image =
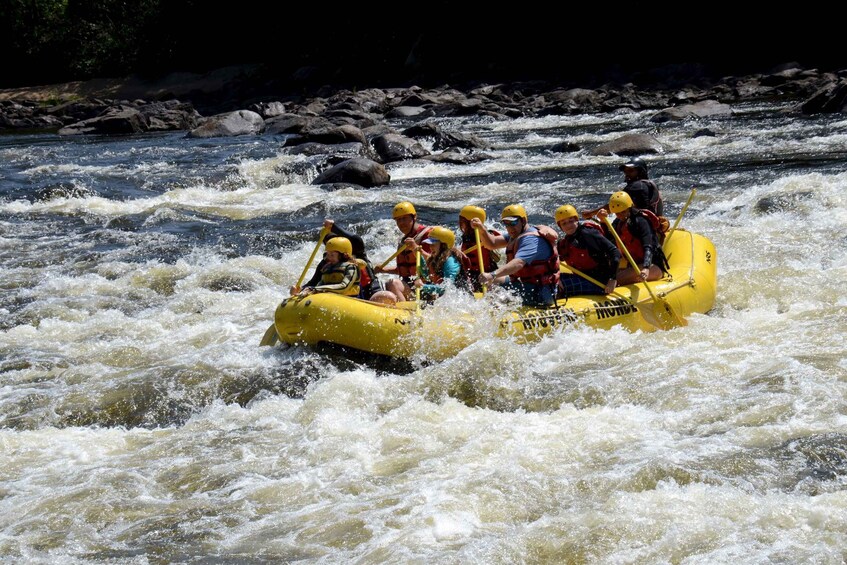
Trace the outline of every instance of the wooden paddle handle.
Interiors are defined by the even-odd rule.
[[[407,244],[403,244],[387,259],[383,263],[379,265],[378,269],[383,269],[389,263],[394,259],[407,248]]]
[[[484,264],[482,251],[482,247],[480,241],[479,228],[474,229],[476,244],[476,251],[478,260],[478,264],[480,273],[486,272],[484,270]],[[486,291],[486,285],[481,286],[483,295]]]
[[[695,195],[697,190],[697,189],[693,187],[687,201],[682,209],[672,227],[666,235],[663,243],[663,247],[665,246],[676,229],[680,222],[684,214],[687,210]]]
[[[607,217],[603,217],[603,220],[613,235],[621,251],[626,257],[633,269],[640,274],[640,270],[628,250],[623,243]],[[650,287],[647,283],[647,281],[642,281],[645,287],[655,302],[658,300]]]
[[[415,253],[416,267],[416,272],[419,279],[421,277],[420,258],[421,255],[420,248],[418,248]],[[418,310],[420,307],[420,293],[421,287],[415,284],[415,294]]]
[[[564,266],[574,274],[581,277],[598,286],[601,288],[605,289],[605,285],[583,272],[563,262],[562,265]],[[633,303],[630,299],[623,295],[615,291],[614,290],[611,294],[618,297],[628,301],[629,303]]]
[[[313,250],[311,255],[300,276],[296,285],[299,290],[305,277],[320,247],[323,242],[324,237],[327,235],[328,231],[326,228],[322,227],[319,233],[317,244]]]

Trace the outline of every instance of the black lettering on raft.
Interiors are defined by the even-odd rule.
[[[617,298],[601,302],[595,302],[595,309],[598,319],[603,319],[627,315],[638,310],[636,307],[628,301],[622,298]]]
[[[578,316],[575,311],[569,308],[560,308],[556,309],[544,310],[530,312],[520,316],[515,320],[505,320],[501,321],[501,327],[506,327],[511,323],[521,323],[526,330],[538,328],[554,328],[567,323],[572,323],[578,320]]]

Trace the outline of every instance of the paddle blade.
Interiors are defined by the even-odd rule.
[[[275,345],[278,341],[278,336],[277,331],[274,324],[271,324],[264,334],[259,346],[271,346]]]
[[[660,329],[665,330],[673,329],[679,327],[687,326],[688,322],[674,311],[668,302],[660,298],[656,297],[652,303],[642,303],[637,306],[639,310],[646,321]]]

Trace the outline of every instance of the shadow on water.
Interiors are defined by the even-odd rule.
[[[84,426],[157,428],[183,425],[190,418],[216,401],[247,407],[253,401],[275,396],[284,396],[297,399],[305,397],[311,384],[339,373],[363,367],[382,373],[396,374],[413,370],[409,363],[334,347],[320,347],[312,350],[301,346],[269,352],[269,355],[279,355],[279,362],[275,367],[221,374],[221,370],[208,366],[198,366],[190,368],[168,369],[151,379],[149,375],[131,382],[121,382],[118,386],[92,394],[63,396],[48,412],[53,415],[49,424],[61,427]],[[38,428],[46,424],[43,410],[34,411],[31,406],[20,406],[16,414],[4,419],[3,426],[24,429]]]
[[[418,368],[418,364],[406,359],[396,358],[361,351],[333,344],[323,343],[314,348],[317,353],[327,356],[335,366],[342,370],[354,370],[361,367],[365,367],[380,374],[405,375],[411,373]]]

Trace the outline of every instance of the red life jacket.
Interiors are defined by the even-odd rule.
[[[416,253],[410,250],[405,250],[396,257],[397,270],[397,274],[404,278],[409,278],[417,275]],[[402,247],[406,238],[411,237],[428,253],[432,252],[430,244],[422,243],[428,236],[432,228],[417,224],[409,234],[404,234],[401,238],[398,247]]]
[[[590,256],[588,250],[584,248],[578,247],[572,244],[574,239],[570,236],[566,236],[557,242],[557,249],[560,259],[565,261],[566,264],[586,272],[591,271],[599,266],[596,260]],[[585,221],[580,226],[584,226],[589,229],[595,229],[600,233],[605,235],[604,231],[598,223]]]
[[[545,285],[550,284],[557,284],[559,279],[560,262],[557,248],[545,237],[537,231],[530,232],[525,231],[510,241],[506,248],[507,263],[514,258],[516,252],[519,240],[524,237],[529,236],[537,237],[546,242],[551,248],[551,254],[549,258],[542,260],[536,260],[526,264],[517,272],[510,275],[510,279],[514,282],[537,284]]]
[[[660,245],[664,242],[666,232],[669,230],[670,224],[669,220],[663,216],[658,216],[649,210],[642,209],[641,212],[644,217],[647,218],[657,236]]]
[[[367,264],[363,259],[355,259],[355,260],[359,267],[360,273],[360,287],[365,288],[369,287],[372,281]]]
[[[478,273],[483,272],[480,271],[475,239],[468,239],[467,241],[463,238],[461,249],[465,254],[468,262],[467,271],[472,271]],[[491,250],[483,246],[482,249],[482,255],[484,267],[484,272],[490,272],[496,270],[497,266],[497,262]],[[501,235],[497,230],[489,229],[488,233],[495,237]],[[473,249],[472,251],[467,251]]]
[[[634,262],[638,265],[642,264],[644,257],[644,249],[642,245],[641,240],[630,231],[630,220],[634,221],[632,211],[630,216],[625,223],[624,221],[619,233],[620,238],[626,248],[629,252]],[[647,219],[653,231],[657,234],[657,227],[659,220],[651,211],[642,209],[637,212]],[[625,258],[625,254],[621,261],[621,265],[629,266],[629,262]],[[624,253],[623,248],[620,252]]]

